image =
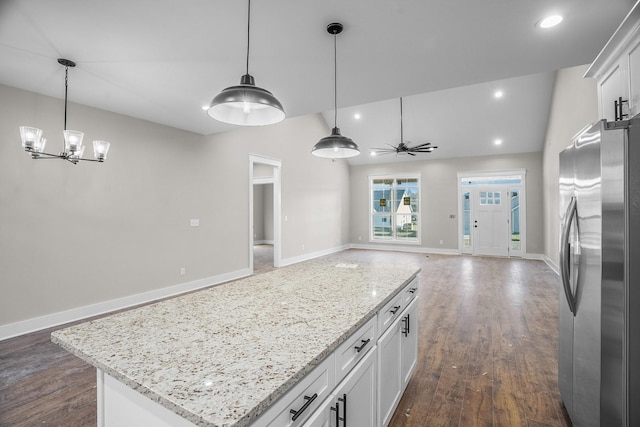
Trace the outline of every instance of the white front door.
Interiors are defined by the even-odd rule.
[[[509,256],[509,215],[510,211],[507,194],[506,187],[494,185],[492,186],[474,188],[473,193],[473,221],[472,225],[473,235],[473,254],[478,255]]]

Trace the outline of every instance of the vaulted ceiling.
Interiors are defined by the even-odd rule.
[[[532,151],[541,150],[555,70],[591,62],[632,7],[634,0],[288,0],[253,0],[251,12],[251,44],[249,70],[258,85],[275,93],[290,117],[323,112],[330,128],[333,124],[333,37],[326,32],[327,23],[341,22],[346,29],[338,38],[338,127],[360,145],[364,155],[353,159],[351,164],[378,161],[367,154],[370,147],[399,143],[399,96],[405,97],[404,124],[405,138],[416,143],[430,141],[439,147],[436,156],[491,154],[487,150],[473,151],[480,141],[504,138],[503,150]],[[70,72],[69,97],[71,101],[202,134],[223,132],[235,128],[212,120],[202,109],[221,89],[237,84],[246,67],[247,2],[242,0],[0,0],[0,83],[59,98],[64,96],[64,69],[55,61],[62,56],[78,63]],[[545,31],[535,27],[536,21],[553,12],[566,17],[562,25]],[[501,101],[491,97],[495,89],[505,90]],[[520,134],[517,147],[507,144]],[[351,119],[357,111],[362,115],[359,121]],[[385,161],[402,160],[389,155]]]

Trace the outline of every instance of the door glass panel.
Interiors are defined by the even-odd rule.
[[[521,250],[520,231],[520,190],[513,190],[509,192],[511,200],[511,214],[510,218],[511,232],[511,246],[510,246],[512,250]]]
[[[470,193],[471,192],[467,191],[463,193],[462,203],[463,209],[463,248],[471,248],[471,199]]]

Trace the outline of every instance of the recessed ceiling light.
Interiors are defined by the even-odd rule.
[[[361,118],[361,114],[359,113],[355,113],[354,116],[355,119],[357,120]]]
[[[563,17],[559,15],[551,15],[544,18],[543,18],[537,22],[536,26],[542,29],[547,29],[555,26],[559,24],[563,21]]]
[[[503,141],[501,140],[503,139],[495,139],[494,142],[494,144],[499,146],[500,145],[501,145]]]
[[[376,156],[376,152],[375,151],[371,151],[370,154],[372,156]]]
[[[498,98],[502,98],[504,94],[503,91],[499,90],[498,89],[495,93],[494,91],[494,97],[500,99]]]

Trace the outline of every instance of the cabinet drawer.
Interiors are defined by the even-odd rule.
[[[404,295],[402,291],[401,291],[388,303],[378,312],[378,335],[382,335],[386,330],[394,321],[400,314],[403,309],[403,303]]]
[[[361,327],[336,349],[335,353],[336,357],[336,383],[339,383],[364,356],[375,346],[377,338],[376,331],[377,317],[375,316]]]
[[[404,296],[403,301],[403,307],[407,307],[412,300],[417,296],[418,292],[418,280],[416,276],[405,288],[402,292],[403,296]]]
[[[285,427],[290,427],[301,426],[305,421],[320,405],[331,393],[336,384],[335,377],[335,357],[333,353],[313,370],[277,401],[255,422],[254,426]]]

